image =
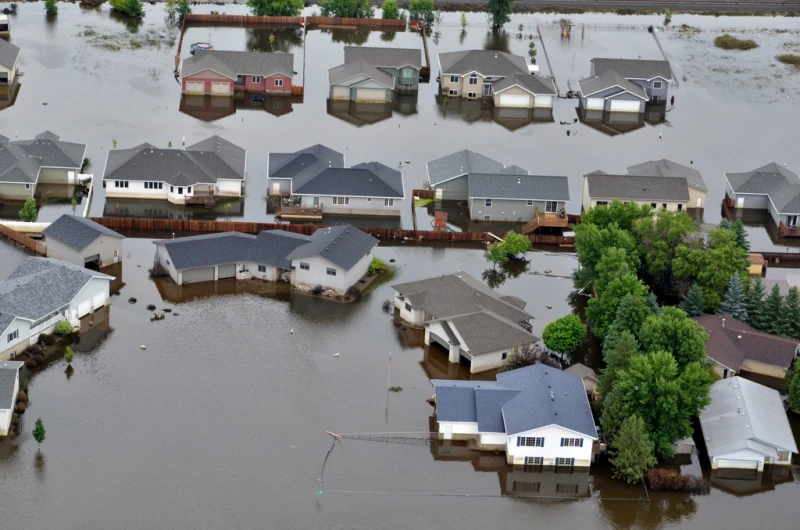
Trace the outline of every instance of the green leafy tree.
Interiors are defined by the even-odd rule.
[[[525,254],[531,247],[530,239],[526,236],[515,232],[513,230],[506,233],[503,239],[499,244],[503,246],[508,256],[513,259],[521,254]]]
[[[58,11],[57,0],[45,0],[44,6],[45,6],[46,15],[52,17],[57,15]]]
[[[73,349],[69,346],[65,347],[64,358],[66,360],[68,364],[72,364],[71,363],[74,357],[74,353]]]
[[[35,199],[32,197],[28,197],[18,215],[22,221],[29,222],[35,222],[38,217],[38,212]]]
[[[764,305],[764,316],[763,320],[764,324],[762,331],[780,336],[781,329],[779,324],[783,307],[783,302],[778,285],[774,285],[765,300]]]
[[[597,295],[601,295],[607,285],[614,279],[629,273],[635,273],[635,269],[632,269],[628,253],[623,249],[612,247],[606,249],[596,266],[596,277],[594,285]]]
[[[575,238],[577,255],[580,268],[576,273],[576,278],[578,282],[587,286],[597,279],[596,266],[608,249],[615,248],[625,250],[630,270],[635,272],[639,265],[639,259],[636,250],[636,241],[630,232],[622,229],[614,223],[601,227],[595,224],[581,222],[575,229]]]
[[[638,338],[642,326],[648,318],[655,314],[647,302],[647,297],[630,295],[626,295],[622,300],[618,308],[612,325],[606,337],[607,342],[610,336],[611,337],[624,331],[631,332],[634,336]]]
[[[38,418],[35,423],[34,429],[32,431],[32,435],[39,445],[45,440],[46,436],[46,431],[41,418]]]
[[[795,338],[800,337],[800,292],[798,292],[798,288],[793,286],[789,290],[787,294],[783,299],[783,309],[778,324],[781,336]]]
[[[178,0],[177,9],[178,17],[181,22],[185,17],[187,15],[192,13],[192,9],[191,5],[188,0]],[[291,15],[285,15],[288,16],[293,16]]]
[[[587,331],[585,325],[581,322],[579,317],[573,314],[569,314],[547,324],[544,329],[542,337],[545,344],[550,350],[561,353],[571,352],[577,348],[585,342],[587,338]]]
[[[604,359],[606,366],[602,368],[598,381],[597,389],[601,396],[605,397],[611,393],[617,374],[621,371],[627,369],[632,358],[641,355],[640,346],[635,336],[629,331],[625,330],[616,335],[612,341],[607,340],[604,344]]]
[[[434,22],[436,15],[434,1],[432,0],[411,0],[408,5],[409,14],[410,20],[422,20],[428,25]]]
[[[677,246],[683,241],[686,236],[694,232],[695,228],[693,221],[686,212],[670,211],[662,211],[655,217],[648,216],[633,220],[632,231],[639,242],[637,250],[642,262],[647,267],[647,272],[652,279],[651,284],[661,293],[670,294],[674,283],[672,275],[672,264]]]
[[[304,6],[304,0],[248,0],[247,5],[250,9],[252,14],[256,16],[299,16]]]
[[[381,6],[382,16],[383,19],[399,19],[400,17],[399,9],[397,0],[385,0]]]
[[[788,402],[791,409],[794,413],[800,414],[800,369],[796,364],[795,367],[787,373],[787,379],[789,386]]]
[[[641,482],[649,469],[657,463],[654,453],[654,445],[650,440],[645,428],[644,422],[639,416],[634,414],[623,421],[616,436],[610,446],[610,462],[614,468],[612,477],[623,480],[630,484]]]
[[[132,18],[143,18],[145,15],[144,9],[141,0],[109,0],[109,4],[113,10],[119,13]]]
[[[652,209],[647,205],[638,205],[632,202],[627,204],[618,199],[614,199],[607,205],[594,207],[583,213],[581,217],[581,226],[585,224],[591,224],[603,228],[613,224],[617,225],[618,228],[628,231],[632,229],[635,220],[652,216]]]
[[[624,298],[628,295],[644,297],[647,293],[647,287],[631,272],[610,281],[599,298],[593,298],[589,300],[586,312],[587,319],[592,323],[594,333],[601,339],[605,337],[616,316],[617,311]]]
[[[488,0],[486,7],[494,27],[497,28],[510,21],[510,15],[512,11],[512,0]]]
[[[747,299],[742,280],[738,274],[733,274],[730,279],[727,290],[717,313],[728,314],[740,321],[746,323],[748,322],[747,305]]]
[[[462,30],[465,30],[468,25],[468,23],[466,15],[463,11],[460,16],[460,23]]]
[[[509,260],[508,254],[504,246],[498,243],[494,243],[489,249],[484,252],[484,257],[493,263],[495,267],[498,263],[503,263]]]
[[[346,18],[371,18],[374,14],[374,9],[369,5],[369,0],[322,0],[320,4],[321,11],[323,16],[328,16]]]
[[[661,351],[666,351],[672,355],[681,369],[692,363],[704,363],[706,358],[705,349],[705,344],[708,339],[707,333],[681,309],[676,307],[665,307],[659,314],[649,317],[641,327],[639,337],[644,353],[650,353]]]
[[[747,297],[747,311],[750,325],[757,329],[764,330],[764,318],[765,306],[764,297],[766,293],[766,288],[760,276],[752,282]]]
[[[74,329],[72,324],[65,320],[57,322],[54,328],[54,332],[56,335],[65,336],[72,334]]]
[[[697,284],[693,284],[690,289],[684,297],[680,305],[680,308],[685,311],[687,315],[691,317],[704,315],[705,310],[705,302],[702,291]]]

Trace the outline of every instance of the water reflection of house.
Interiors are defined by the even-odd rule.
[[[738,469],[720,469],[712,470],[710,478],[712,485],[717,488],[737,496],[748,496],[774,490],[776,486],[794,481],[791,466],[769,466],[762,473],[756,470]]]
[[[238,111],[263,111],[278,117],[291,113],[295,104],[302,103],[302,97],[260,97],[247,93],[240,97],[225,98],[197,95],[182,95],[179,110],[184,113],[202,121],[208,122],[213,121],[233,115]]]
[[[460,119],[467,123],[486,122],[495,122],[511,131],[516,130],[532,123],[549,123],[553,122],[552,109],[548,108],[528,108],[500,107],[496,106],[491,99],[481,99],[473,100],[461,98],[454,98],[438,95],[436,99],[440,114],[445,119]]]
[[[346,100],[340,100],[328,99],[327,104],[327,111],[329,115],[336,117],[357,127],[371,125],[391,118],[395,112],[404,116],[409,116],[417,114],[417,93],[412,94],[399,94],[394,97],[391,103],[369,103]]]
[[[223,202],[218,202],[213,210],[205,209],[196,209],[163,201],[155,201],[124,199],[112,199],[106,199],[103,216],[108,217],[133,217],[144,218],[177,219],[217,220],[217,218],[234,216],[239,217],[243,215],[244,205],[244,200],[234,200]]]
[[[551,108],[525,108],[503,107],[495,107],[493,110],[494,121],[506,128],[512,131],[533,123],[550,123],[554,121]]]

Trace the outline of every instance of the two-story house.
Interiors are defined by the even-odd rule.
[[[346,46],[344,64],[331,68],[328,73],[330,89],[329,98],[333,100],[346,100],[360,102],[387,103],[393,101],[393,92],[412,92],[418,90],[421,66],[421,49],[412,49]]]
[[[181,73],[182,93],[190,95],[232,96],[238,92],[253,92],[279,96],[291,96],[294,58],[292,54],[281,52],[246,52],[214,50],[210,51],[197,51],[193,56],[182,60]]]
[[[672,71],[669,61],[660,60],[617,59],[595,58],[591,60],[590,76],[578,82],[581,109],[590,111],[597,110],[609,112],[644,113],[646,103],[663,104],[667,102],[669,85],[672,80]]]

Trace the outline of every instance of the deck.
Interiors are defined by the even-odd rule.
[[[569,218],[565,215],[562,217],[557,214],[551,213],[541,213],[537,207],[535,214],[535,218],[531,221],[522,227],[522,234],[529,234],[541,227],[549,227],[566,228],[569,224]]]
[[[289,219],[304,220],[321,220],[323,212],[321,207],[290,207],[282,207],[277,210],[273,216],[277,219],[284,219],[291,220]]]
[[[782,237],[800,237],[800,227],[793,226],[786,226],[782,221],[779,225],[779,235]]]

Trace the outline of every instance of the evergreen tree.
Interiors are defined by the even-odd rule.
[[[789,384],[789,389],[788,402],[791,409],[793,412],[800,414],[800,369],[796,366],[787,373],[787,380]]]
[[[781,313],[783,309],[783,302],[779,287],[775,284],[770,293],[766,298],[764,305],[764,313],[763,320],[764,324],[762,331],[772,334],[780,334],[779,324]]]
[[[636,296],[629,294],[625,296],[617,309],[616,316],[609,331],[609,335],[617,335],[623,331],[628,331],[638,338],[641,327],[648,317],[654,314],[648,306],[646,302],[646,297]]]
[[[733,230],[736,235],[736,241],[738,246],[747,252],[751,251],[750,250],[750,246],[746,229],[741,219],[737,219],[731,226],[731,230]]]
[[[705,312],[705,303],[702,291],[695,282],[684,297],[679,307],[684,310],[689,317],[700,316]]]
[[[658,304],[656,295],[652,291],[646,295],[645,300],[646,305],[650,308],[651,312],[656,315],[660,313],[661,309]]]
[[[782,336],[794,338],[800,337],[800,293],[796,287],[791,287],[787,295],[783,300],[783,309],[778,324],[779,329]]]
[[[646,432],[644,422],[638,415],[634,414],[623,421],[616,436],[610,444],[611,454],[609,461],[614,466],[613,477],[617,479],[621,479],[631,484],[641,482],[649,469],[655,465],[657,461],[654,455],[654,446]]]
[[[22,221],[29,222],[35,222],[38,217],[38,212],[35,199],[32,197],[28,197],[25,202],[23,206],[20,210],[18,215]]]
[[[728,219],[727,218],[723,218],[720,222],[718,226],[720,228],[727,229],[725,230],[730,230],[732,225]]]
[[[629,331],[625,330],[616,335],[611,343],[612,345],[608,347],[609,341],[604,344],[604,354],[605,368],[601,369],[601,374],[598,381],[598,391],[600,395],[605,397],[611,393],[616,378],[619,371],[627,369],[632,358],[641,355],[640,347],[636,337]]]
[[[32,435],[39,445],[45,440],[46,436],[46,431],[43,425],[41,418],[38,418],[35,423],[34,429],[32,431]]]
[[[746,323],[748,322],[747,305],[747,300],[743,284],[741,278],[738,274],[733,274],[730,278],[727,290],[720,307],[717,313],[728,314],[740,321]]]
[[[752,282],[747,297],[747,311],[750,325],[759,330],[763,330],[765,325],[764,318],[765,305],[764,301],[764,297],[766,293],[766,288],[760,276]]]

